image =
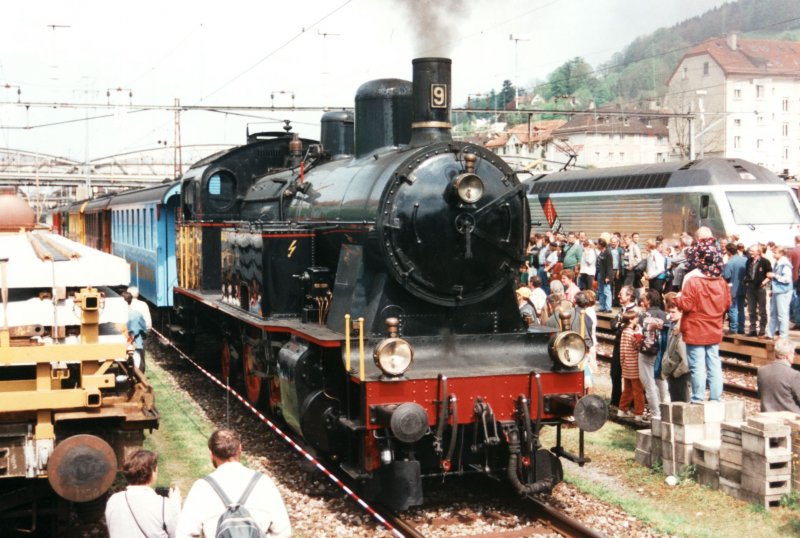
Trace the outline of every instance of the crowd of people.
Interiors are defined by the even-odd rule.
[[[596,362],[596,313],[617,311],[610,324],[615,336],[611,366],[611,403],[619,415],[642,421],[659,417],[660,403],[673,401],[698,402],[721,399],[723,383],[719,347],[724,334],[739,334],[761,339],[775,339],[775,348],[791,345],[788,332],[800,325],[800,234],[792,248],[772,243],[744,245],[737,236],[714,238],[710,229],[702,226],[693,235],[685,234],[671,241],[659,236],[640,244],[640,234],[603,233],[595,242],[582,232],[531,234],[526,262],[520,269],[517,296],[524,322],[562,328],[564,313],[572,319],[571,328],[586,338],[587,358],[584,363],[587,390],[592,387],[592,375]],[[783,393],[793,394],[800,412],[800,371],[797,375],[797,390],[784,380]],[[780,375],[765,376],[758,386],[761,391]]]

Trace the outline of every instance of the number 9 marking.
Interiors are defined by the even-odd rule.
[[[443,84],[431,84],[431,108],[447,108],[447,85]]]

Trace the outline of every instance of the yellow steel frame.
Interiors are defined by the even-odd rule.
[[[108,357],[126,357],[126,343],[99,343],[87,345],[37,345],[11,346],[8,331],[0,331],[0,366],[35,364],[36,371],[35,378],[19,380],[0,381],[0,412],[36,412],[37,423],[34,434],[37,439],[54,439],[53,411],[94,407],[100,407],[103,401],[100,389],[113,387],[115,383],[114,375],[107,373],[115,360]],[[80,362],[80,387],[71,389],[60,389],[61,381],[69,377],[69,371],[62,364],[71,362]]]

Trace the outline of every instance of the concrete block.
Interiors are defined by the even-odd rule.
[[[721,422],[707,422],[704,424],[705,432],[705,440],[721,440]]]
[[[724,400],[725,412],[725,422],[739,422],[744,420],[746,415],[744,401],[738,400]]]
[[[673,442],[675,439],[674,431],[676,426],[672,423],[664,422],[662,420],[661,427],[661,435],[660,437],[662,441]]]
[[[704,422],[717,422],[722,423],[725,419],[726,411],[725,402],[721,401],[706,401],[702,404],[704,416]]]
[[[673,409],[675,406],[690,405],[683,402],[674,402],[672,403],[661,403],[660,406],[661,417],[662,423],[673,423]]]
[[[781,435],[758,435],[743,430],[742,437],[742,450],[753,452],[760,455],[769,457],[777,455],[791,454],[791,446],[788,434]],[[759,433],[766,434],[766,432]]]
[[[790,454],[775,454],[768,457],[757,454],[747,451],[743,451],[742,469],[744,473],[752,476],[766,478],[776,476],[790,475],[792,467]]]
[[[707,486],[714,489],[719,489],[719,474],[717,470],[708,468],[701,465],[695,465],[695,481],[699,484]]]
[[[787,430],[787,428],[782,419],[770,417],[749,417],[747,420],[747,428],[749,428],[771,434],[780,432],[781,433]],[[788,431],[787,434],[792,432]]]
[[[746,423],[738,421],[726,421],[721,424],[721,435],[726,436],[730,438],[741,438],[741,427]]]
[[[674,442],[664,441],[666,440],[661,440],[661,458],[674,461],[675,457],[675,451]]]
[[[751,492],[741,489],[738,498],[749,503],[758,505],[768,509],[779,507],[783,494],[765,495]]]
[[[719,490],[722,491],[728,495],[737,499],[741,498],[741,488],[739,482],[735,482],[725,479],[720,473],[719,480]]]
[[[641,465],[647,467],[651,467],[652,459],[650,451],[643,451],[637,448],[635,451],[635,461]]]
[[[662,458],[662,468],[665,475],[677,475],[676,469],[676,465],[674,460],[666,459]]]
[[[721,460],[741,467],[742,461],[742,447],[728,443],[723,439],[720,446],[719,458]]]
[[[678,424],[674,424],[674,437],[675,441],[685,444],[691,444],[695,442],[705,440],[705,425],[701,423],[702,424],[686,424],[688,425]]]
[[[652,430],[646,429],[642,430],[636,430],[636,449],[651,453],[652,440],[653,439],[651,431]]]
[[[680,443],[676,441],[674,444],[674,460],[676,464],[685,465],[692,464],[693,444],[686,444]]]
[[[787,411],[774,411],[772,412],[760,412],[756,414],[756,418],[762,418],[773,419],[778,420],[787,425],[791,422],[796,422],[800,421],[800,415]]]
[[[659,459],[661,459],[662,449],[662,441],[659,439],[654,437],[651,441],[651,451],[652,461],[654,462]]]
[[[673,423],[683,425],[700,424],[704,424],[704,406],[695,404],[688,404],[682,403],[682,405],[677,405],[673,404],[672,413]]]
[[[653,438],[661,438],[661,428],[662,420],[654,417],[651,421],[651,430]]]
[[[721,443],[718,441],[705,441],[694,443],[693,447],[692,462],[697,465],[701,465],[709,469],[718,470],[720,461],[719,456],[720,447]]]
[[[741,485],[742,474],[742,470],[741,466],[733,465],[723,461],[720,461],[719,467],[719,471],[720,477],[725,479],[730,482],[737,485]]]
[[[791,481],[789,475],[771,477],[767,479],[761,477],[757,477],[747,474],[742,474],[741,489],[752,493],[757,493],[761,495],[784,495],[790,493]]]

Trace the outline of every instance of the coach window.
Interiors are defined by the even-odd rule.
[[[156,230],[157,230],[154,211],[154,207],[149,209],[150,213],[150,248],[154,248],[156,244]]]
[[[236,179],[233,173],[225,170],[219,170],[209,177],[207,187],[208,200],[211,206],[218,210],[222,210],[229,209],[235,201],[236,197]]]
[[[705,219],[709,218],[709,211],[710,199],[709,195],[701,195],[700,200],[700,218]]]

